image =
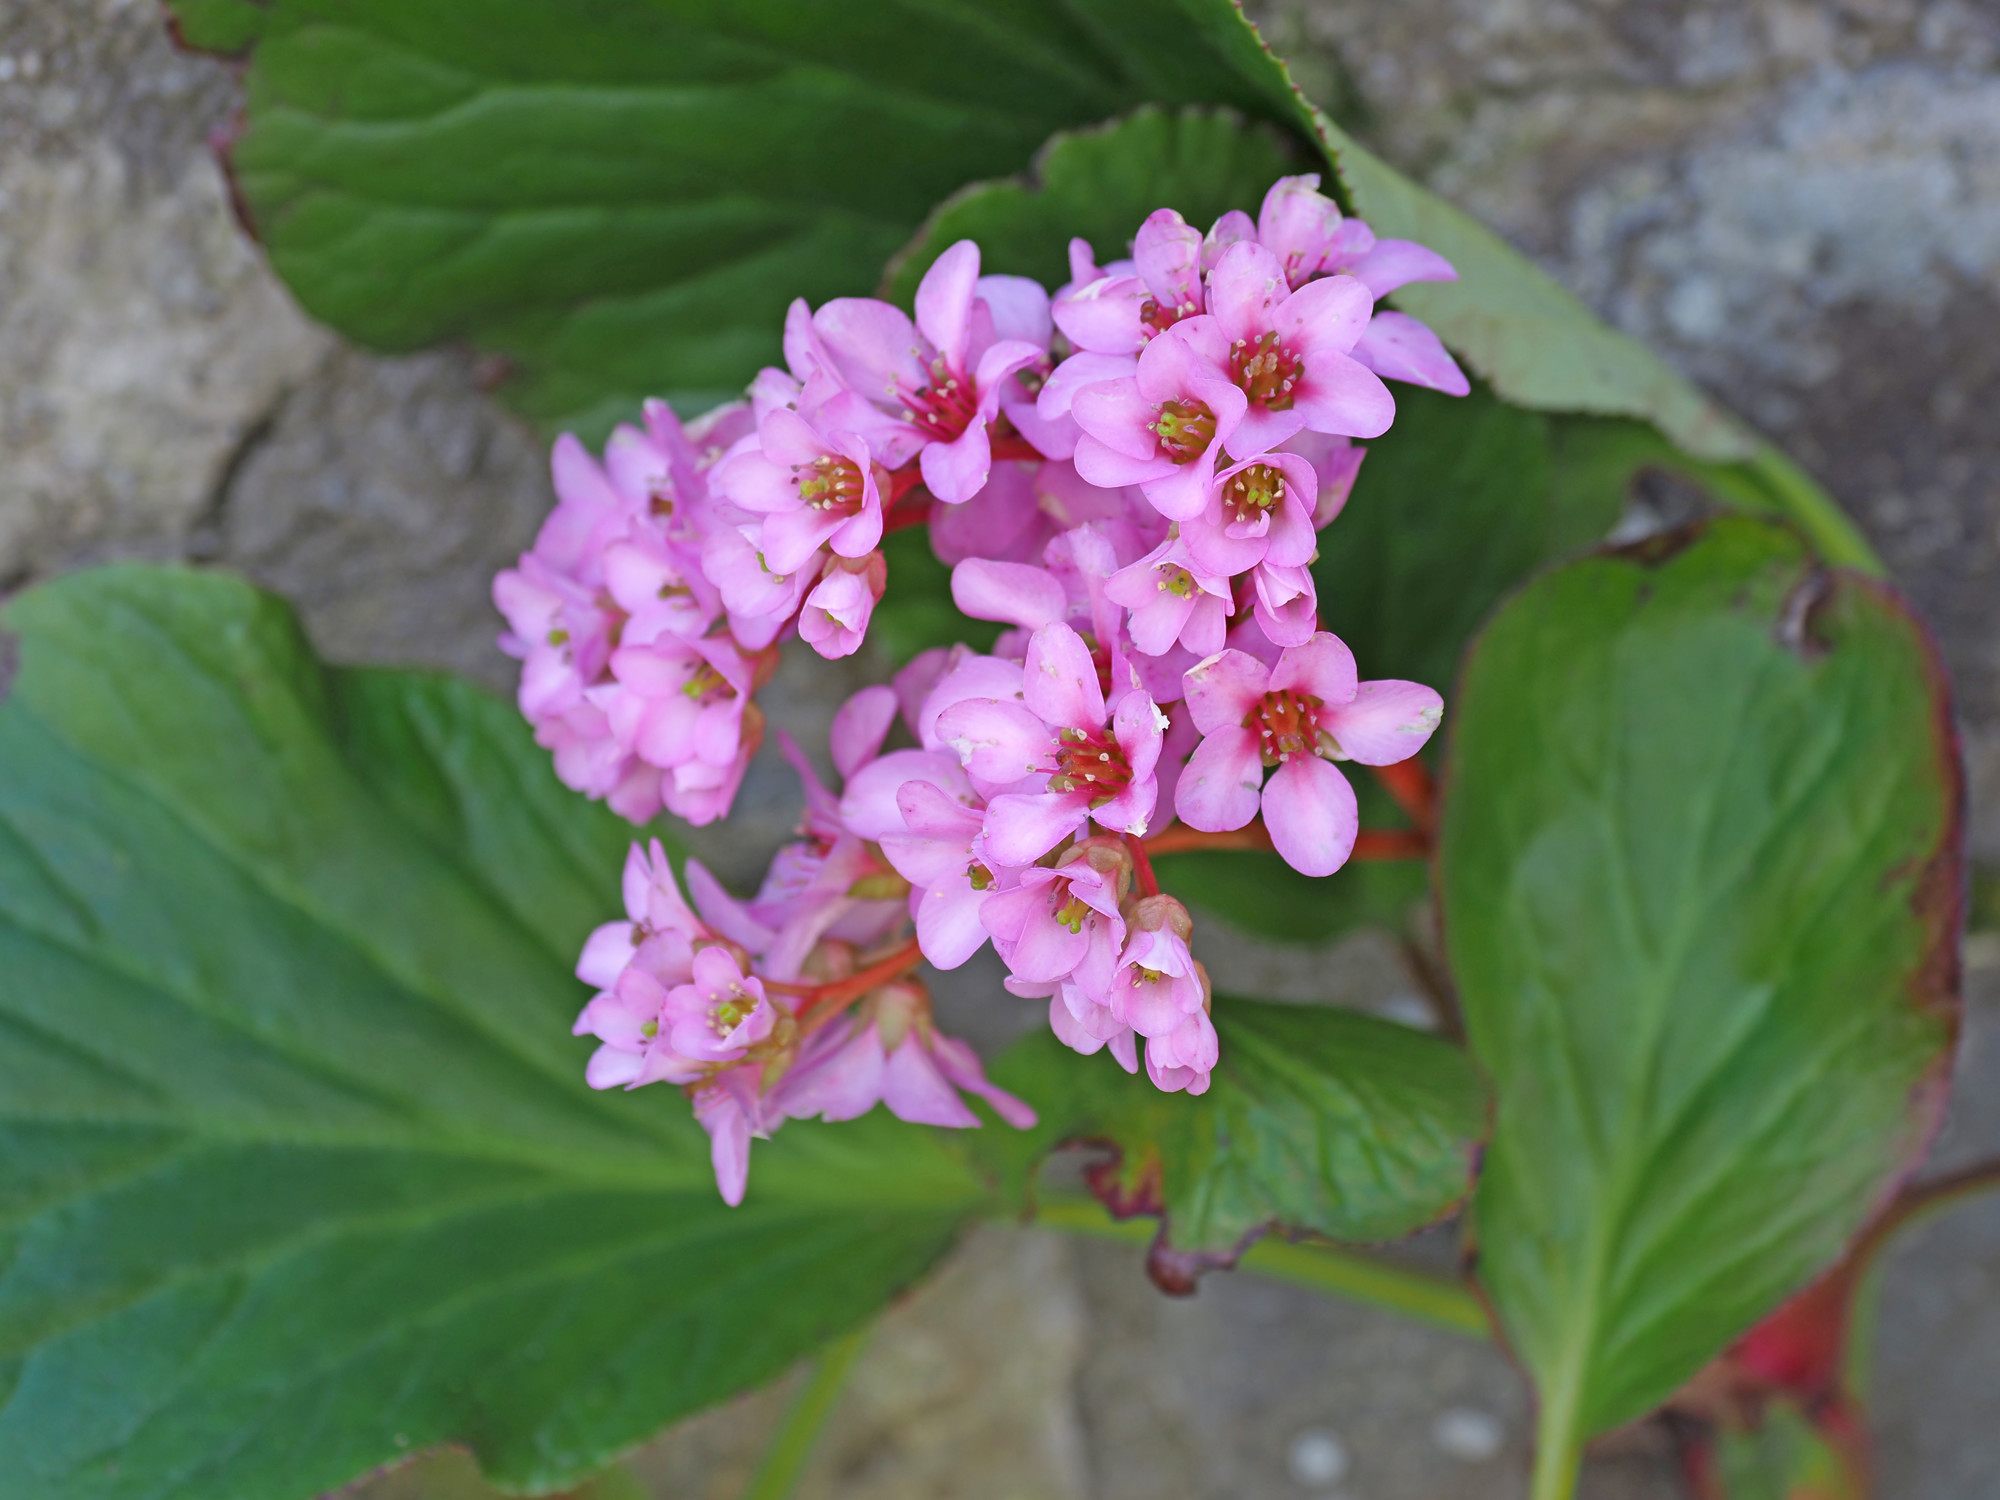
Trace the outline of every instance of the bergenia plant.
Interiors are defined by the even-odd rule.
[[[124,566],[38,583],[0,606],[1,1493],[27,1500],[303,1500],[424,1450],[461,1445],[511,1494],[573,1490],[670,1422],[821,1356],[754,1484],[760,1500],[785,1494],[873,1317],[981,1219],[1135,1239],[1163,1291],[1238,1265],[1373,1302],[1504,1347],[1534,1390],[1533,1500],[1570,1500],[1594,1438],[1648,1420],[1695,1500],[1853,1500],[1870,1492],[1868,1287],[1894,1229],[2000,1181],[1996,1162],[1925,1175],[1957,1044],[1964,807],[1948,688],[1931,643],[1856,529],[1802,471],[1468,218],[1386,167],[1305,101],[1230,0],[897,8],[609,0],[600,5],[173,0],[181,39],[243,60],[247,111],[224,148],[240,212],[307,310],[380,348],[459,341],[552,441],[553,510],[493,589],[515,702],[440,674],[321,663],[281,604],[215,571]],[[1304,944],[1330,975],[1365,930],[1403,964],[1416,1013],[1255,1000],[1227,936]],[[688,852],[690,828],[739,848],[780,761],[804,809],[759,879],[734,885]],[[1626,505],[1640,474],[1675,473],[1707,509],[1669,530]],[[798,667],[847,680],[823,744],[799,744]],[[1457,1270],[1399,1242],[1453,1223]]]

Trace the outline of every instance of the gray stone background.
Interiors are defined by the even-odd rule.
[[[1252,8],[1313,95],[1337,105],[1386,156],[1500,228],[1614,322],[1646,339],[1799,456],[1858,517],[1939,634],[1961,693],[1979,857],[2000,863],[2000,14],[1989,0],[1262,0]],[[180,557],[238,568],[297,601],[319,646],[334,658],[448,665],[504,688],[487,579],[527,542],[549,501],[542,445],[482,392],[469,359],[448,353],[385,360],[350,348],[303,316],[234,223],[206,140],[237,100],[228,68],[172,49],[152,0],[0,0],[0,589],[111,556]],[[1528,1402],[1522,1382],[1491,1348],[1243,1275],[1210,1278],[1190,1302],[1154,1295],[1128,1248],[989,1229],[882,1321],[803,1489],[811,1500],[1326,1497],[1360,1500],[1502,1500],[1524,1493]],[[1875,1389],[1884,1500],[1988,1500],[2000,1491],[2000,1200],[1938,1220],[1898,1245],[1887,1284]],[[689,1422],[638,1454],[633,1467],[654,1495],[721,1500],[738,1492],[789,1392],[782,1385]],[[1410,1010],[1410,986],[1389,946],[1360,940],[1327,955],[1275,950],[1208,933],[1211,954],[1269,994]],[[2000,937],[1971,941],[1967,1044],[1939,1168],[2000,1151]],[[1603,1443],[1584,1484],[1595,1500],[1677,1495],[1658,1437],[1641,1428]],[[747,877],[797,805],[782,776],[760,764],[748,791],[754,837],[711,848],[726,871]],[[767,699],[810,742],[848,680],[792,660]],[[467,1495],[463,1462],[447,1458],[371,1482],[377,1500]],[[992,1008],[989,973],[946,1001],[989,1041],[1021,1022]]]

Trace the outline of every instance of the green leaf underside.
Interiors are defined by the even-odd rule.
[[[1439,872],[1448,950],[1474,1049],[1497,1089],[1496,1123],[1475,1202],[1479,1277],[1542,1394],[1544,1432],[1569,1444],[1644,1412],[1838,1253],[1935,1122],[1956,1019],[1942,954],[1955,926],[1960,809],[1940,672],[1920,627],[1893,596],[1851,575],[1817,573],[1793,533],[1742,518],[1557,569],[1506,605],[1473,648],[1458,690]]]
[[[968,237],[979,243],[984,272],[1030,276],[1053,290],[1069,280],[1067,246],[1077,236],[1090,242],[1100,263],[1128,256],[1138,227],[1156,208],[1169,207],[1203,230],[1231,208],[1255,215],[1267,189],[1281,175],[1301,169],[1297,145],[1264,125],[1249,123],[1231,112],[1191,109],[1175,113],[1149,106],[1110,124],[1055,136],[1042,148],[1027,179],[973,183],[941,204],[891,268],[883,294],[909,308],[924,271],[950,245]]]
[[[584,993],[569,971],[584,934],[616,911],[625,826],[558,785],[512,708],[442,677],[320,667],[283,606],[224,576],[124,567],[65,578],[7,605],[20,670],[0,710],[0,1182],[0,1438],[11,1496],[223,1499],[314,1494],[398,1454],[447,1440],[470,1444],[496,1479],[526,1489],[570,1482],[673,1418],[761,1380],[871,1312],[929,1265],[985,1193],[933,1134],[876,1117],[838,1128],[794,1125],[758,1151],[747,1203],[732,1212],[715,1195],[704,1138],[673,1089],[596,1095],[581,1082],[590,1044],[567,1033]]]
[[[1207,1095],[1162,1095],[1143,1074],[1128,1077],[1107,1054],[1081,1062],[1050,1035],[1033,1036],[1009,1051],[994,1075],[1041,1110],[1041,1125],[1027,1136],[979,1142],[1008,1150],[1017,1164],[1031,1161],[1058,1142],[1084,1139],[1114,1143],[1123,1153],[1117,1176],[1124,1194],[1164,1206],[1171,1247],[1227,1260],[1253,1232],[1273,1224],[1348,1242],[1377,1242],[1403,1236],[1445,1215],[1467,1192],[1472,1153],[1486,1116],[1483,1090],[1464,1051],[1434,1036],[1346,1010],[1252,1002],[1218,995],[1213,1003],[1222,1056]]]

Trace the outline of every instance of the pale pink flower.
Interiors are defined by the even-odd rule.
[[[840,659],[860,649],[874,608],[886,588],[887,562],[879,551],[855,559],[837,556],[828,560],[820,579],[803,601],[798,620],[799,636],[823,658]]]
[[[970,698],[954,703],[937,717],[937,734],[958,753],[977,788],[990,793],[982,846],[990,857],[1005,865],[1028,865],[1093,820],[1119,832],[1143,833],[1153,811],[1157,789],[1154,774],[1164,721],[1152,699],[1141,690],[1127,690],[1109,710],[1088,648],[1071,627],[1059,622],[1042,626],[1031,638],[1022,667],[1021,699]]]
[[[721,1197],[732,1207],[740,1205],[745,1195],[752,1139],[767,1139],[785,1118],[762,1088],[764,1066],[754,1063],[728,1069],[715,1075],[690,1093],[695,1119],[711,1137],[711,1162]]]
[[[987,940],[988,935],[981,910],[999,888],[1000,877],[972,848],[984,825],[984,807],[969,804],[930,782],[913,779],[903,784],[896,793],[905,831],[885,833],[879,841],[884,857],[911,884],[910,909],[922,953],[937,969],[948,970],[962,966]]]
[[[750,1047],[770,1036],[778,1021],[778,1013],[757,977],[746,975],[726,948],[711,945],[694,953],[689,980],[666,993],[661,1019],[670,1046],[680,1055],[708,1064],[739,1061]]]
[[[1293,867],[1311,876],[1329,875],[1347,861],[1358,830],[1356,794],[1332,761],[1349,759],[1370,765],[1396,764],[1421,750],[1441,719],[1442,699],[1421,684],[1389,680],[1359,683],[1352,654],[1337,637],[1321,631],[1303,645],[1284,649],[1274,667],[1236,650],[1224,650],[1187,673],[1187,705],[1204,737],[1183,772],[1175,794],[1178,816],[1193,828],[1209,831],[1240,829],[1260,814],[1278,852]]]
[[[727,635],[712,635],[694,641],[663,633],[649,641],[621,646],[611,657],[611,670],[619,691],[604,693],[604,709],[619,743],[664,774],[660,795],[668,808],[699,827],[725,814],[762,734],[762,715],[750,702],[763,661],[745,652]]]
[[[1107,598],[1129,610],[1128,632],[1139,653],[1160,657],[1178,644],[1201,658],[1223,648],[1227,617],[1235,610],[1228,575],[1205,570],[1194,558],[1183,536],[1171,536],[1142,558],[1113,574],[1104,587]]]
[[[1129,937],[1119,956],[1115,973],[1106,993],[1106,1002],[1114,1016],[1144,1038],[1165,1037],[1177,1031],[1189,1016],[1205,1010],[1208,998],[1205,976],[1188,948],[1193,926],[1185,907],[1171,895],[1145,897],[1133,904]]]
[[[1200,512],[1221,454],[1247,413],[1248,399],[1227,371],[1227,345],[1221,345],[1222,360],[1213,357],[1217,335],[1196,346],[1185,335],[1189,327],[1214,326],[1198,316],[1147,343],[1133,375],[1085,385],[1076,392],[1071,410],[1082,430],[1073,459],[1078,473],[1089,483],[1110,489],[1136,484],[1160,514],[1177,520]]]
[[[844,558],[863,558],[873,551],[883,534],[883,511],[876,466],[864,439],[849,432],[818,430],[796,412],[781,408],[767,413],[759,424],[757,445],[738,449],[719,463],[709,479],[715,494],[744,510],[762,517],[757,547],[770,573],[784,576],[799,570],[825,546]]]
[[[1204,1094],[1210,1086],[1210,1074],[1219,1059],[1219,1040],[1209,1016],[1205,1011],[1198,1010],[1184,1018],[1171,1032],[1146,1039],[1145,1058],[1148,1075],[1156,1087],[1166,1092],[1185,1091],[1191,1095]]]
[[[1268,452],[1218,472],[1202,511],[1180,523],[1181,536],[1194,562],[1210,576],[1233,577],[1266,563],[1274,567],[1305,567],[1317,552],[1314,517],[1317,500],[1317,477],[1313,464],[1300,454]]]
[[[932,1021],[927,993],[914,982],[897,982],[885,986],[809,1038],[773,1094],[773,1104],[791,1117],[843,1121],[860,1117],[880,1103],[905,1121],[952,1128],[977,1128],[981,1123],[960,1097],[959,1090],[981,1096],[1006,1123],[1025,1130],[1037,1122],[1032,1107],[988,1081],[976,1055],[967,1045],[938,1031]]]
[[[578,978],[598,989],[610,989],[642,944],[660,934],[677,934],[687,946],[708,934],[683,897],[660,839],[653,839],[648,847],[635,843],[629,849],[622,876],[622,895],[628,919],[601,924],[588,937],[575,970]]]
[[[836,299],[813,314],[820,355],[848,388],[900,419],[904,436],[899,444],[878,448],[876,457],[891,469],[917,453],[926,488],[946,505],[967,501],[986,484],[992,460],[990,429],[1003,400],[1020,395],[1016,373],[1046,363],[1050,330],[1046,291],[1019,277],[981,277],[978,246],[962,240],[943,252],[926,273],[917,291],[915,323],[890,304],[868,299]]]
[[[1202,236],[1171,209],[1160,209],[1147,217],[1135,238],[1131,274],[1107,274],[1060,292],[1053,305],[1053,320],[1078,350],[1097,354],[1134,355],[1157,333],[1203,311]]]
[[[1032,985],[1068,980],[1099,1000],[1108,996],[1125,936],[1125,923],[1118,906],[1131,878],[1129,855],[1121,867],[1101,851],[1051,868],[1037,865],[1022,869],[1013,888],[993,893],[985,903],[980,915],[1011,975]]]
[[[1238,432],[1231,440],[1231,453],[1247,457],[1273,448],[1300,430],[1374,438],[1387,430],[1394,417],[1394,401],[1378,377],[1350,355],[1369,320],[1373,301],[1365,285],[1350,277],[1322,278],[1292,292],[1276,255],[1260,244],[1238,243],[1224,252],[1209,281],[1209,318],[1189,320],[1177,330],[1210,366],[1244,393],[1247,406]]]

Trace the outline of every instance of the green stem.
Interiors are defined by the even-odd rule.
[[[866,1324],[826,1345],[807,1384],[791,1404],[742,1500],[784,1500],[793,1493],[829,1415],[840,1397],[850,1372],[872,1333],[872,1325]]]
[[[1490,1323],[1480,1302],[1458,1281],[1351,1251],[1268,1238],[1254,1244],[1239,1263],[1242,1270],[1393,1311],[1438,1328],[1475,1337],[1490,1337]],[[1149,1219],[1115,1220],[1095,1200],[1063,1198],[1040,1205],[1035,1222],[1047,1228],[1142,1245],[1152,1240],[1158,1226]]]
[[[1552,1388],[1542,1392],[1538,1419],[1530,1500],[1572,1500],[1580,1468],[1581,1445],[1576,1430],[1577,1403],[1574,1392],[1566,1388]]]
[[[1786,513],[1799,523],[1826,562],[1878,575],[1886,574],[1886,569],[1855,523],[1810,476],[1778,448],[1766,443],[1746,466]]]

